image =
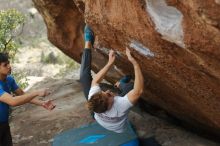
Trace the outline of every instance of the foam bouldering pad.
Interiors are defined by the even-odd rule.
[[[123,133],[116,133],[105,129],[96,122],[91,124],[83,126],[82,127],[65,131],[54,137],[53,146],[101,146],[138,146],[139,144],[136,133],[134,131],[131,126],[132,125],[129,125],[127,130]]]

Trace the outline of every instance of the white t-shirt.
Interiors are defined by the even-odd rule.
[[[99,124],[105,128],[111,131],[113,131],[117,133],[122,133],[127,127],[127,118],[129,110],[133,105],[129,100],[127,95],[123,96],[125,97],[115,96],[114,98],[114,102],[111,108],[107,111],[103,113],[95,113],[94,117]],[[99,86],[94,86],[92,87],[91,88],[89,94],[90,99],[93,94],[98,93],[94,90],[99,91]]]

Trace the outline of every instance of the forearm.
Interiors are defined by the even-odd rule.
[[[43,101],[38,99],[33,99],[29,102],[32,104],[39,105],[37,106],[42,106],[43,105]]]
[[[133,88],[134,92],[136,92],[138,94],[142,94],[144,86],[144,81],[143,77],[139,64],[135,62],[134,64],[133,62],[133,65],[135,73],[134,90]]]
[[[95,76],[92,82],[92,84],[96,84],[100,83],[110,68],[111,68],[112,64],[108,63],[95,75]]]
[[[12,105],[16,106],[24,104],[29,102],[34,98],[37,96],[38,96],[38,92],[36,91],[34,92],[28,93],[18,96],[16,96],[12,99],[14,99],[14,104]]]
[[[40,106],[44,105],[43,104],[43,101],[38,99],[33,99],[28,103],[34,104]],[[25,94],[25,92],[21,89],[20,88],[15,91],[16,95],[20,95],[20,96]]]

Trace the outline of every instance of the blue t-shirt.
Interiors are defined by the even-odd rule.
[[[11,94],[11,92],[13,92],[19,88],[14,79],[12,76],[7,76],[6,81],[1,81],[0,79],[0,99],[2,95],[7,92],[7,93]],[[9,112],[9,105],[5,103],[1,102],[0,103],[0,122],[8,122]]]

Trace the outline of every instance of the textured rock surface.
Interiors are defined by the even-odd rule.
[[[181,1],[173,0],[87,0],[33,0],[37,8],[44,18],[46,24],[48,29],[48,37],[51,42],[72,58],[79,62],[83,47],[83,39],[82,35],[84,22],[90,24],[94,30],[96,35],[96,40],[95,45],[97,49],[93,53],[94,57],[93,62],[93,69],[96,71],[101,68],[107,59],[107,53],[109,49],[113,49],[117,51],[118,55],[115,67],[111,70],[115,73],[108,74],[106,79],[112,82],[116,79],[123,73],[132,73],[133,69],[124,55],[124,51],[126,47],[130,47],[141,65],[146,82],[145,87],[144,100],[152,104],[159,106],[183,121],[201,129],[208,131],[219,136],[220,134],[220,50],[220,7],[219,0],[208,0],[204,1],[198,0],[190,0]]]

